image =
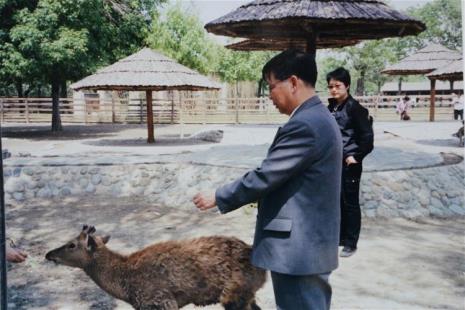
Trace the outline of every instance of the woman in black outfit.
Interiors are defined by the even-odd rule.
[[[360,105],[360,103],[351,96],[349,92],[350,83],[351,83],[350,73],[344,68],[339,68],[327,74],[328,89],[331,96],[328,107],[330,111],[334,116],[340,128],[343,142],[343,163],[341,201],[341,215],[340,244],[343,248],[340,254],[341,257],[348,257],[354,254],[357,248],[361,225],[361,213],[359,199],[360,180],[362,171],[362,162],[364,157],[372,151],[374,136],[372,126],[372,121],[367,109]]]

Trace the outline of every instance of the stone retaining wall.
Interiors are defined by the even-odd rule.
[[[221,167],[183,163],[159,163],[155,164],[142,164],[87,166],[28,166],[20,167],[4,166],[5,186],[5,202],[23,201],[32,198],[48,198],[87,195],[108,195],[119,197],[137,195],[143,195],[157,203],[167,206],[189,209],[193,208],[191,201],[193,195],[199,191],[213,190],[218,186],[234,179],[248,170],[244,168]],[[362,177],[361,194],[362,213],[365,217],[405,217],[412,218],[431,215],[445,217],[465,215],[464,196],[465,181],[463,163],[454,165],[420,169],[377,172],[365,172]]]

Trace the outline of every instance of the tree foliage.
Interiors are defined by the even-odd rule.
[[[462,50],[462,29],[460,0],[434,0],[421,6],[408,9],[406,13],[410,16],[419,20],[425,23],[427,30],[421,33],[417,36],[411,36],[399,38],[392,38],[381,40],[367,41],[353,47],[348,47],[343,49],[338,52],[336,57],[329,57],[325,64],[335,62],[343,63],[346,68],[351,71],[352,77],[352,85],[351,90],[358,95],[370,93],[378,93],[382,85],[392,77],[384,75],[380,73],[388,64],[394,63],[432,42],[441,44],[451,49]]]
[[[150,46],[155,49],[164,52],[166,55],[175,59],[180,63],[196,70],[203,74],[207,74],[211,73],[216,74],[224,81],[229,82],[249,80],[250,81],[258,81],[261,77],[261,69],[264,64],[274,53],[266,52],[240,52],[227,49],[212,39],[206,32],[197,16],[190,12],[178,2],[172,6],[168,7],[163,17],[156,15],[154,16],[151,30],[147,40]]]
[[[52,130],[61,130],[61,123],[59,118],[58,99],[60,88],[66,88],[66,81],[79,79],[88,74],[94,72],[97,68],[110,63],[139,49],[143,44],[148,31],[147,10],[153,10],[161,0],[39,0],[35,1],[7,0],[1,0],[0,4],[1,16],[11,13],[11,17],[0,24],[0,39],[2,43],[0,50],[0,76],[7,77],[13,83],[18,85],[40,83],[47,83],[51,86],[53,105]]]

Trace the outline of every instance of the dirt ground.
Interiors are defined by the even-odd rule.
[[[7,206],[8,233],[30,254],[26,263],[9,265],[8,281],[9,285],[9,309],[132,309],[129,305],[111,297],[94,284],[82,271],[46,262],[44,256],[47,251],[61,245],[79,232],[83,223],[95,225],[98,232],[112,236],[108,246],[112,249],[125,254],[157,241],[218,234],[236,236],[247,242],[252,242],[255,214],[255,209],[245,207],[225,216],[214,212],[197,212],[192,205],[192,212],[163,208],[140,198],[80,197],[63,200],[38,200]],[[446,219],[428,219],[415,221],[378,219],[364,222],[358,252],[353,257],[340,260],[340,266],[330,277],[333,288],[333,309],[464,309],[465,284],[464,243],[465,218]],[[269,278],[264,288],[259,291],[257,301],[264,310],[275,309],[271,284]],[[201,309],[222,309],[217,305]],[[197,309],[191,305],[184,309]]]

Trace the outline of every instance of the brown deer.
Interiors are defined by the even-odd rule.
[[[136,309],[178,309],[190,303],[200,306],[221,303],[225,309],[260,309],[255,302],[255,292],[262,287],[266,279],[266,274],[264,270],[252,266],[249,259],[251,252],[250,246],[236,238],[216,236],[177,241],[169,241],[151,245],[128,256],[115,253],[106,247],[109,236],[95,236],[95,227],[85,225],[79,235],[64,245],[47,253],[46,259],[62,265],[80,268],[99,286],[114,297],[126,301]]]

